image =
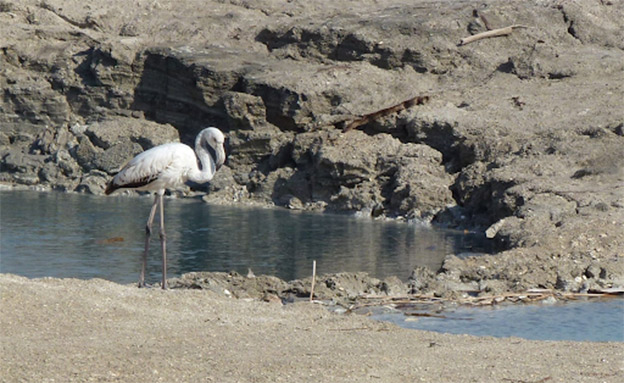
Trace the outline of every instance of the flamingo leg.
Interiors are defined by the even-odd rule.
[[[156,194],[150,213],[146,226],[146,232],[144,252],[142,258],[142,262],[140,275],[138,287],[145,287],[145,275],[146,271],[147,257],[149,249],[149,244],[150,238],[152,231],[152,224],[155,216],[156,210],[157,205],[159,200]]]
[[[167,285],[166,281],[167,275],[167,266],[166,245],[166,241],[164,211],[164,204],[163,195],[161,194],[159,195],[160,205],[160,214],[159,212],[160,220],[160,237],[162,252],[162,289],[167,289]]]

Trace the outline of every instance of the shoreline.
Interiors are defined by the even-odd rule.
[[[209,291],[141,289],[100,280],[46,279],[34,280],[0,273],[0,293],[3,309],[0,318],[3,351],[0,355],[1,381],[148,381],[268,382],[291,381],[381,381],[385,382],[424,381],[454,382],[461,381],[524,381],[617,382],[624,377],[621,363],[624,353],[620,342],[530,341],[518,338],[500,338],[453,335],[406,329],[360,316],[332,314],[317,305],[302,303],[284,305],[254,300],[226,298]]]

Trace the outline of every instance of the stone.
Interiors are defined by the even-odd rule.
[[[95,147],[87,136],[82,136],[78,138],[78,144],[73,152],[74,157],[78,163],[85,171],[89,171],[96,168],[95,161],[100,156],[103,151],[102,149]]]
[[[71,155],[68,150],[58,150],[52,157],[52,159],[57,165],[61,170],[65,176],[69,177],[76,178],[80,175],[80,165],[76,161]]]
[[[9,136],[5,133],[1,131],[0,132],[0,146],[6,146],[10,145],[10,140]]]
[[[263,101],[261,97],[238,92],[226,92],[223,96],[223,102],[228,118],[228,124],[232,130],[241,130],[252,129],[261,125],[266,124],[266,109]]]
[[[93,166],[98,169],[103,171],[111,175],[117,172],[129,161],[135,156],[143,151],[143,148],[137,143],[128,141],[124,142],[122,142],[113,145],[104,151],[93,160]]]
[[[87,125],[85,132],[94,145],[105,150],[110,149],[114,144],[135,142],[145,150],[158,145],[166,143],[179,141],[179,135],[177,130],[169,124],[159,124],[144,120],[126,117],[109,118]]]
[[[105,188],[109,177],[106,173],[98,170],[92,170],[89,174],[83,176],[75,190],[75,191],[84,193],[95,194],[101,194]]]
[[[1,165],[3,171],[14,173],[20,173],[24,175],[28,174],[33,176],[38,173],[38,171],[44,164],[45,160],[45,156],[41,155],[25,153],[18,149],[9,146],[8,150],[1,155],[2,159]],[[31,179],[29,183],[33,182]]]
[[[427,288],[432,282],[435,276],[435,272],[425,267],[418,267],[413,270],[408,280],[409,294],[416,294]]]

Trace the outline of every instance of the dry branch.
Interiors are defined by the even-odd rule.
[[[343,132],[346,132],[385,116],[402,111],[416,105],[421,105],[429,101],[429,96],[425,95],[423,96],[418,96],[411,98],[393,106],[371,113],[362,116],[354,120],[348,124],[344,127]]]
[[[461,39],[459,46],[460,45],[465,45],[475,41],[487,38],[510,35],[514,29],[521,28],[528,28],[527,26],[519,25],[513,25],[504,28],[494,29],[490,30],[480,33]]]

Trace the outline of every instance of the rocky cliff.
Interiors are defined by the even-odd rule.
[[[581,289],[595,279],[605,287],[624,278],[624,76],[624,4],[617,1],[409,1],[405,0],[332,2],[284,1],[115,0],[99,3],[70,0],[0,0],[0,150],[0,182],[100,194],[107,179],[129,159],[151,146],[178,139],[189,144],[202,127],[216,125],[228,135],[228,162],[210,186],[206,200],[231,203],[255,203],[314,210],[359,211],[369,215],[431,221],[438,225],[485,230],[503,252],[491,257],[447,260],[446,277],[464,282],[506,279],[512,285]],[[461,38],[509,25],[520,25],[511,34],[460,45]],[[530,266],[536,260],[543,266],[539,271]],[[449,271],[460,261],[462,272]]]

